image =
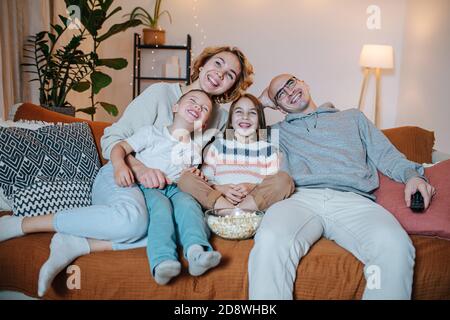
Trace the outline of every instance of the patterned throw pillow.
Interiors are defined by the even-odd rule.
[[[14,192],[12,201],[14,214],[20,216],[33,216],[44,215],[50,212],[57,212],[61,210],[74,208],[85,207],[91,205],[91,183],[88,181],[57,180],[53,181],[40,181],[24,189],[19,188]]]
[[[21,120],[17,121],[7,120],[7,121],[0,119],[0,127],[18,127],[27,129],[36,130],[45,126],[56,124],[47,122],[39,121]],[[0,187],[0,211],[12,211],[12,207],[11,204],[5,195],[2,189]],[[21,104],[13,106],[12,117],[9,118],[12,119],[17,109]]]
[[[26,216],[40,215],[65,209],[91,205],[91,186],[101,165],[89,126],[85,123],[72,123],[47,126],[34,130],[19,128],[0,128],[0,187],[6,196],[12,204],[14,214]]]

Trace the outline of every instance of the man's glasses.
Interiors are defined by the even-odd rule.
[[[294,77],[292,77],[284,84],[282,88],[278,90],[275,96],[275,99],[274,99],[277,104],[281,100],[279,99],[284,99],[287,95],[286,90],[291,90],[295,87],[297,79]]]

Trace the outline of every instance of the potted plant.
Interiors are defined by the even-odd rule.
[[[81,13],[80,21],[81,25],[78,31],[67,44],[62,46],[59,42],[60,38],[69,28],[70,20],[63,16],[59,16],[62,23],[51,25],[52,32],[43,31],[29,37],[28,42],[24,49],[27,62],[21,65],[30,68],[23,71],[37,75],[32,81],[39,81],[40,105],[51,110],[74,116],[76,111],[90,114],[92,121],[99,105],[106,111],[113,116],[118,116],[118,108],[111,103],[95,101],[95,96],[112,82],[112,78],[101,70],[107,68],[118,70],[124,69],[129,64],[125,58],[112,58],[107,59],[99,57],[97,51],[101,43],[118,33],[141,24],[140,20],[131,19],[122,23],[112,25],[106,32],[100,33],[105,22],[122,9],[120,6],[110,10],[114,0],[65,0],[67,6],[77,6]],[[84,92],[90,89],[90,106],[75,109],[67,100],[67,96],[70,91]],[[92,48],[91,52],[86,53],[80,49],[83,42],[92,40]]]
[[[24,71],[35,75],[35,79],[29,80],[39,82],[39,99],[40,105],[48,109],[64,114],[74,116],[75,114],[75,109],[66,99],[69,92],[77,89],[81,81],[90,73],[89,62],[91,58],[89,54],[86,54],[79,48],[84,38],[82,34],[73,36],[71,40],[65,45],[57,48],[58,41],[67,29],[67,18],[59,16],[63,23],[52,25],[53,32],[42,31],[33,36],[30,36],[24,46],[24,57],[28,63],[23,63]]]
[[[172,19],[170,14],[167,10],[161,11],[161,4],[162,0],[156,0],[154,8],[153,16],[147,12],[144,8],[140,7],[134,8],[130,15],[130,19],[137,19],[141,21],[141,23],[147,27],[143,29],[143,43],[146,45],[161,45],[165,44],[165,31],[160,27],[159,22],[160,17],[164,14],[168,16],[170,23],[172,23]]]

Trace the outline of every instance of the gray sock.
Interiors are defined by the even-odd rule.
[[[156,282],[160,285],[165,285],[174,277],[180,274],[181,270],[181,266],[180,262],[173,260],[167,260],[162,262],[155,267],[155,274],[154,278]]]
[[[0,242],[8,240],[14,238],[19,237],[24,235],[23,231],[22,230],[22,222],[24,217],[20,216],[4,216],[0,218]]]
[[[193,245],[188,248],[187,256],[189,264],[189,273],[194,276],[198,276],[201,275],[210,269],[217,266],[220,262],[221,258],[221,254],[216,251],[204,251],[203,247],[199,245]]]

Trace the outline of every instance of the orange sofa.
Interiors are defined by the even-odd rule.
[[[157,286],[150,274],[144,248],[120,252],[109,252],[97,253],[82,257],[73,262],[81,272],[81,289],[68,289],[66,283],[69,275],[63,272],[57,277],[44,299],[241,299],[247,299],[247,265],[249,253],[253,245],[253,240],[237,241],[229,241],[213,236],[211,240],[213,245],[223,256],[223,261],[220,266],[206,274],[197,278],[189,276],[186,270],[186,261],[182,261],[184,269],[181,275],[166,286]],[[321,239],[311,249],[307,256],[303,258],[298,268],[294,295],[296,299],[360,299],[365,286],[362,264],[350,253],[329,240]],[[34,234],[0,243],[0,290],[17,291],[36,298],[38,273],[41,266],[49,255],[49,245],[52,234]],[[413,299],[450,299],[450,241],[420,236],[411,236],[416,249],[416,261],[414,278]],[[434,141],[434,133],[415,127],[404,127],[384,131],[386,135],[409,159],[421,162],[431,162],[431,152]],[[20,119],[63,122],[84,121],[57,114],[30,104],[23,104],[18,111],[14,120]],[[111,124],[87,121],[90,126],[98,144],[104,128]]]

